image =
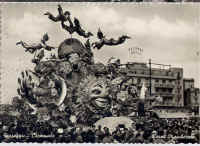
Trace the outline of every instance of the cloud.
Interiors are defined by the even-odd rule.
[[[88,18],[92,19],[92,20],[97,22],[98,24],[102,24],[106,26],[109,25],[116,24],[120,22],[121,18],[117,11],[111,8],[107,9],[107,8],[104,9],[97,6],[93,8],[88,11],[87,10],[85,16]]]
[[[44,34],[44,30],[48,30],[48,28],[52,25],[49,23],[47,23],[46,19],[43,18],[45,17],[38,17],[38,15],[32,13],[26,12],[25,12],[23,17],[21,18],[11,18],[8,23],[8,30],[9,30],[8,34],[12,36],[17,36],[22,37],[23,35],[23,38],[28,39],[34,40],[40,38],[41,38],[42,34]]]
[[[171,22],[167,21],[164,19],[156,15],[149,21],[143,19],[135,18],[130,17],[126,19],[122,26],[129,32],[131,32],[139,36],[155,36],[160,38],[161,39],[177,39],[184,40],[189,38],[195,35],[195,28],[188,25],[182,21],[178,20],[180,21]]]
[[[145,19],[140,17],[126,16],[120,9],[116,9],[108,7],[104,8],[104,7],[95,6],[83,12],[78,12],[80,16],[84,14],[85,18],[90,18],[84,20],[85,22],[83,23],[87,23],[89,27],[90,25],[88,24],[92,24],[91,28],[92,27],[96,26],[96,28],[101,27],[103,31],[111,33],[113,32],[118,35],[123,33],[130,34],[136,36],[142,36],[157,37],[160,39],[165,39],[165,40],[169,39],[186,40],[195,37],[196,31],[196,26],[191,27],[191,24],[188,24],[184,21],[178,18],[174,20],[177,20],[175,21],[169,21],[165,18],[160,16],[159,14],[153,15],[151,19]],[[130,12],[131,14],[131,9]]]
[[[199,46],[195,46],[196,26],[191,27],[191,24],[187,23],[188,22],[175,17],[174,18],[175,21],[168,21],[165,17],[161,17],[159,13],[155,15],[151,16],[151,19],[146,19],[139,17],[133,17],[124,15],[123,12],[117,9],[109,8],[103,8],[96,6],[84,12],[87,19],[89,28],[92,23],[92,27],[101,24],[102,26],[102,30],[106,35],[108,37],[112,37],[116,38],[123,34],[127,34],[132,36],[132,40],[128,40],[124,45],[109,47],[104,47],[102,51],[95,52],[98,60],[101,60],[103,57],[106,61],[112,54],[112,56],[116,55],[125,61],[127,61],[128,52],[127,49],[134,46],[143,47],[145,55],[149,58],[154,58],[159,61],[171,61],[171,60],[175,61],[186,60],[184,61],[190,60],[194,58],[194,49]],[[113,53],[113,49],[117,49],[117,51]],[[163,51],[166,54],[163,57]]]
[[[160,36],[173,39],[175,38],[184,39],[189,37],[195,34],[196,31],[195,31],[194,27],[192,27],[189,25],[188,25],[182,21],[179,20],[174,22],[173,24],[171,21],[171,23],[163,19],[158,16],[154,16],[154,18],[150,21],[149,25],[149,29],[150,29],[152,34],[160,35]]]

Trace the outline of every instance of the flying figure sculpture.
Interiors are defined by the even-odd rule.
[[[85,38],[90,38],[88,37],[92,36],[94,35],[90,32],[87,32],[82,28],[80,23],[78,19],[76,18],[74,18],[74,25],[72,22],[70,17],[69,18],[68,16],[69,26],[64,23],[64,21],[61,22],[62,28],[69,32],[71,34],[73,34],[75,32],[79,35]]]
[[[68,17],[70,17],[70,12],[68,11],[63,12],[63,10],[61,6],[62,5],[58,5],[58,14],[59,15],[55,16],[49,12],[47,12],[43,15],[48,15],[48,18],[53,21],[56,22],[62,21],[60,22],[68,21]]]
[[[26,42],[22,41],[17,42],[16,45],[22,45],[23,48],[25,48],[25,52],[30,52],[28,53],[34,54],[34,59],[32,60],[34,64],[35,63],[41,60],[44,56],[44,50],[50,51],[56,48],[51,46],[50,46],[45,43],[49,40],[49,37],[47,33],[46,32],[43,36],[42,40],[41,38],[41,43],[35,44],[27,44]],[[38,54],[37,51],[40,50],[41,50]],[[37,52],[37,55],[36,54]]]
[[[93,48],[97,48],[98,50],[100,49],[105,45],[111,46],[116,45],[118,45],[123,43],[127,40],[125,39],[130,39],[132,38],[126,35],[123,35],[121,36],[116,40],[112,38],[108,39],[107,39],[103,33],[100,29],[100,27],[97,33],[97,36],[99,40],[99,41],[92,43]]]
[[[78,19],[76,18],[75,17],[73,23],[70,16],[71,15],[69,11],[67,11],[63,12],[63,10],[61,6],[62,5],[58,5],[58,14],[59,15],[55,16],[49,12],[47,12],[43,15],[48,15],[48,18],[53,21],[56,22],[61,22],[61,25],[63,29],[64,29],[71,34],[73,34],[75,32],[79,35],[85,38],[90,38],[88,37],[92,36],[94,35],[90,32],[86,32],[82,27]],[[65,22],[67,22],[70,24],[65,24]]]

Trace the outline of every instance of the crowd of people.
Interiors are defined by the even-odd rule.
[[[132,119],[133,121],[132,126],[127,128],[127,125],[122,123],[116,126],[114,130],[109,127],[105,127],[104,125],[94,125],[89,127],[72,123],[67,122],[66,124],[62,123],[57,124],[53,121],[48,121],[44,122],[38,121],[34,117],[28,121],[29,120],[20,120],[12,119],[5,121],[0,122],[0,136],[1,142],[49,142],[56,143],[60,142],[69,143],[199,143],[199,129],[200,123],[198,119],[160,119],[152,117],[139,117]]]

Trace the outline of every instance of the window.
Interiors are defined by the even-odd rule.
[[[159,88],[154,89],[157,91],[155,92],[159,92]]]
[[[159,83],[159,80],[157,79],[154,81],[157,83]]]
[[[139,85],[141,83],[141,79],[139,77],[137,81]]]
[[[163,83],[166,83],[166,80],[162,80]]]
[[[172,88],[169,88],[168,91],[170,93],[172,93]]]
[[[177,79],[180,80],[181,79],[181,75],[179,71],[177,74]]]

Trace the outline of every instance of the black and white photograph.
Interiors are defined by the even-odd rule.
[[[162,4],[94,3],[57,3],[3,3],[0,8],[1,43],[0,96],[0,143],[106,143],[155,144],[199,144],[200,140],[200,35],[200,5],[186,4]]]

